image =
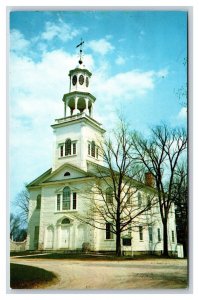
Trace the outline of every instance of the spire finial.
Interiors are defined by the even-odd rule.
[[[80,66],[83,62],[82,59],[82,47],[84,43],[84,42],[81,37],[81,41],[80,44],[77,45],[76,48],[80,47],[80,51],[79,58],[80,56],[79,61]]]

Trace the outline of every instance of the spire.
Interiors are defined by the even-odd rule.
[[[83,50],[82,52],[82,47],[84,43],[84,42],[81,37],[81,41],[80,44],[77,45],[76,48],[80,47],[78,48],[80,48],[79,59],[79,64],[81,65],[83,63],[82,58],[82,54]]]

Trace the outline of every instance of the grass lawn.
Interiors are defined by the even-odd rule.
[[[50,259],[66,259],[87,260],[111,260],[109,261],[114,260],[112,261],[119,260],[142,260],[159,259],[164,258],[163,256],[151,255],[147,255],[129,256],[125,256],[117,257],[114,253],[110,254],[90,253],[70,253],[66,252],[58,253],[60,252],[44,253],[37,253],[31,252],[33,253],[27,252],[21,253],[14,253],[21,258],[40,259],[45,259],[43,258]],[[169,259],[176,258],[174,257],[166,257]],[[14,257],[14,254],[10,255]]]
[[[13,289],[28,289],[36,287],[36,286],[44,284],[56,279],[57,278],[53,273],[40,268],[23,265],[10,263],[10,287]]]

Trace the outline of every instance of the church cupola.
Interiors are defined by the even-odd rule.
[[[103,165],[103,158],[100,154],[99,148],[103,140],[105,131],[99,122],[93,118],[93,107],[96,99],[89,91],[92,73],[84,66],[82,56],[82,46],[84,42],[82,41],[77,47],[81,49],[80,50],[78,65],[77,67],[69,71],[69,80],[70,78],[69,92],[63,95],[64,109],[64,117],[55,120],[55,124],[51,125],[54,131],[55,139],[53,153],[53,170],[57,169],[63,164],[67,163],[82,169],[82,170],[87,171],[89,161],[102,165]]]
[[[90,85],[90,79],[92,75],[92,73],[88,70],[87,70],[83,64],[82,55],[82,47],[84,43],[82,40],[79,45],[76,46],[80,48],[80,51],[78,65],[76,68],[69,71],[70,84],[69,87],[69,93],[65,94],[64,94],[63,98],[64,104],[64,117],[66,117],[76,115],[80,113],[84,113],[90,117],[93,117],[93,103],[94,103],[96,99],[93,95],[89,93]]]

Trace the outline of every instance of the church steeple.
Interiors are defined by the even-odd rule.
[[[89,91],[90,87],[90,81],[92,74],[83,64],[83,52],[82,47],[84,43],[85,42],[81,40],[80,44],[75,47],[79,47],[80,49],[78,65],[76,68],[69,71],[70,84],[69,85],[69,93],[65,94],[64,94],[63,98],[64,104],[64,117],[72,116],[81,113],[85,113],[88,117],[93,117],[93,105],[96,99]]]
[[[53,170],[66,163],[73,165],[87,172],[88,162],[92,162],[103,165],[103,158],[100,154],[100,145],[102,142],[105,131],[102,127],[100,123],[93,118],[93,107],[96,99],[90,92],[90,81],[92,74],[83,64],[83,57],[82,50],[83,40],[77,47],[81,49],[80,50],[78,65],[77,67],[69,71],[69,80],[70,78],[69,92],[63,95],[64,109],[64,117],[55,120],[55,124],[51,125],[54,131],[55,138],[53,154]]]

